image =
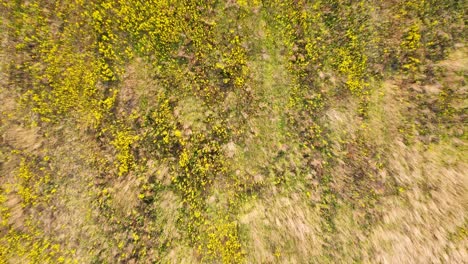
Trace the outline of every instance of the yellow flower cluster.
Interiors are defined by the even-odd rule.
[[[212,259],[220,259],[224,263],[243,263],[245,254],[242,250],[239,240],[236,222],[230,221],[229,222],[228,217],[221,217],[214,222],[215,223],[210,223],[207,231],[208,241],[206,248],[208,255],[207,260]]]
[[[53,188],[51,181],[51,177],[49,173],[45,167],[39,167],[38,169],[40,173],[34,173],[32,170],[32,165],[24,157],[20,163],[16,180],[17,192],[21,199],[23,207],[33,206],[39,203],[43,203],[48,201],[51,197],[51,195],[55,192],[55,188]]]
[[[153,110],[150,114],[146,116],[145,124],[146,132],[144,137],[153,152],[159,157],[167,155],[174,151],[179,145],[183,144],[181,131],[176,128],[175,118],[173,114],[173,110],[168,99],[162,94],[158,99],[158,103],[157,108]]]
[[[34,162],[29,158],[21,158],[16,176],[11,183],[3,186],[0,190],[0,217],[1,215],[0,227],[3,233],[0,237],[0,263],[7,263],[13,259],[20,259],[29,263],[74,263],[70,257],[72,252],[64,249],[45,234],[41,228],[40,221],[32,214],[26,214],[18,217],[17,213],[12,215],[12,210],[7,203],[10,198],[16,195],[21,199],[21,209],[16,208],[24,212],[37,210],[38,206],[46,207],[56,190],[52,183],[50,174],[44,166],[40,166]],[[17,225],[12,225],[12,221],[24,221],[21,229],[17,229]],[[50,159],[46,155],[41,162],[46,162]],[[11,155],[17,157],[15,154],[22,154],[18,151],[14,151]]]
[[[415,56],[415,53],[421,45],[421,39],[420,28],[418,24],[413,24],[406,33],[401,45],[402,50],[408,55],[406,62],[403,66],[403,69],[407,70],[410,72],[416,72],[417,68],[421,61]]]
[[[223,56],[222,62],[216,64],[216,67],[222,71],[222,75],[226,77],[222,80],[226,84],[230,84],[237,88],[242,88],[244,85],[249,72],[246,63],[246,56],[245,49],[241,45],[241,41],[240,37],[236,35],[230,42],[231,46],[230,50],[226,53]]]
[[[189,142],[184,143],[185,146],[180,155],[178,164],[180,168],[179,176],[173,178],[173,184],[181,195],[186,209],[187,218],[185,223],[188,227],[189,233],[189,238],[194,242],[199,242],[198,233],[204,223],[203,215],[205,194],[208,192],[216,176],[225,172],[226,169],[222,157],[220,143],[217,141],[211,140],[203,134],[197,134],[191,138]]]
[[[24,225],[24,230],[20,231],[12,228],[7,231],[8,232],[0,237],[0,242],[2,246],[0,249],[0,262],[4,263],[8,263],[8,260],[15,259],[20,259],[28,263],[79,263],[68,256],[72,254],[72,252],[65,250],[58,244],[49,240],[37,226],[33,220],[27,219]]]
[[[139,135],[133,135],[130,130],[125,129],[123,130],[119,130],[115,131],[114,136],[114,140],[111,141],[111,145],[113,145],[116,151],[116,165],[118,169],[118,175],[121,176],[129,172],[130,169],[135,166],[133,155],[131,151],[131,146],[139,140]]]

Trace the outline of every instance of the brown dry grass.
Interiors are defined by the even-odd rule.
[[[466,141],[454,138],[450,138],[425,146],[421,144],[405,145],[398,130],[406,110],[411,101],[405,101],[397,82],[388,80],[382,84],[375,83],[376,88],[372,94],[369,118],[363,123],[356,114],[357,105],[352,101],[334,102],[332,108],[328,110],[326,117],[330,124],[335,153],[346,152],[339,140],[346,140],[354,137],[358,131],[365,131],[364,137],[372,144],[385,152],[387,166],[375,176],[385,183],[392,179],[396,181],[396,190],[387,190],[385,195],[379,199],[373,212],[378,214],[378,221],[373,223],[370,230],[364,230],[357,221],[360,212],[345,204],[340,204],[335,217],[336,232],[331,236],[338,249],[332,253],[334,263],[349,263],[362,257],[365,263],[464,263],[468,257],[466,232],[468,204],[468,178],[466,173],[468,169],[467,146]],[[320,228],[320,214],[307,200],[314,200],[314,193],[309,199],[302,193],[279,193],[269,189],[264,191],[270,195],[258,197],[245,206],[240,216],[240,222],[245,230],[249,263],[293,263],[324,262],[331,261],[320,257],[326,252],[323,248],[323,232]],[[466,72],[467,59],[465,50],[458,50],[446,60],[440,63],[448,72],[445,78],[457,78],[455,72]],[[346,189],[346,175],[351,172],[343,161],[333,168],[334,184],[337,189]],[[257,155],[255,164],[262,159],[262,155]]]

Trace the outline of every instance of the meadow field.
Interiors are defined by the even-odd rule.
[[[0,263],[416,263],[466,263],[468,259],[468,130],[468,48],[466,44],[467,1],[452,0],[201,0],[1,0],[0,11]]]

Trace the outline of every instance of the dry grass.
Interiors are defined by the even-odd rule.
[[[443,142],[443,145],[435,146],[426,152],[401,146],[394,146],[394,158],[390,165],[402,187],[400,197],[390,198],[383,201],[382,208],[385,209],[382,220],[374,229],[369,239],[371,249],[375,252],[375,256],[369,256],[368,261],[372,262],[376,259],[383,263],[393,263],[398,262],[405,263],[424,262],[447,263],[461,263],[467,258],[466,243],[466,237],[459,240],[451,240],[451,234],[456,233],[458,228],[466,228],[467,194],[466,161],[463,161],[450,142]]]
[[[245,211],[241,216],[239,220],[246,230],[246,246],[248,254],[248,262],[253,263],[305,263],[310,260],[319,257],[322,252],[322,238],[318,235],[320,232],[320,218],[317,210],[310,206],[306,198],[301,194],[296,193],[289,196],[278,194],[268,197],[260,198],[245,206]]]
[[[378,215],[378,221],[372,224],[371,229],[363,229],[357,221],[362,218],[361,212],[344,203],[340,205],[335,218],[336,232],[331,236],[337,248],[333,255],[334,262],[348,263],[361,258],[367,263],[462,263],[467,259],[466,216],[468,200],[467,190],[468,180],[466,173],[468,169],[466,151],[466,142],[458,139],[448,139],[426,146],[419,144],[407,146],[403,143],[398,128],[403,120],[406,108],[411,102],[406,100],[397,85],[392,81],[386,81],[372,93],[368,120],[362,121],[355,113],[358,106],[353,101],[335,102],[327,114],[335,153],[345,156],[346,150],[340,141],[352,139],[361,131],[369,142],[380,149],[387,158],[387,167],[374,176],[384,183],[392,184],[391,179],[396,179],[397,189],[385,191],[385,195],[380,197],[373,212]],[[239,220],[245,228],[246,243],[249,263],[305,263],[309,261],[330,261],[320,257],[324,254],[322,232],[320,228],[320,213],[307,200],[317,200],[313,193],[309,199],[297,193],[287,195],[276,193],[272,188],[264,191],[271,194],[254,200],[245,206]],[[466,53],[458,51],[447,60],[440,63],[449,70],[448,78],[454,77],[450,72],[466,72]],[[349,188],[346,184],[350,168],[343,161],[333,168],[334,183],[337,190]],[[261,159],[262,155],[256,155],[256,159]]]
[[[467,193],[468,179],[466,175],[468,168],[466,154],[466,142],[455,139],[449,138],[428,146],[419,145],[407,146],[401,142],[397,136],[390,142],[391,150],[388,171],[398,181],[400,195],[383,199],[381,205],[383,212],[382,221],[375,226],[368,240],[371,250],[376,254],[368,256],[367,261],[373,263],[376,259],[383,263],[425,263],[429,262],[440,263],[463,263],[467,258],[467,249],[466,234],[453,235],[466,227],[466,217],[468,197]],[[449,59],[440,63],[448,70],[454,72],[466,72],[466,51],[460,50],[450,56]],[[387,115],[393,117],[400,116],[404,108],[400,105],[386,99],[383,107],[391,110],[387,113],[401,112],[394,115]],[[388,121],[387,117],[380,122]],[[451,78],[452,74],[448,74],[447,78]],[[393,94],[397,88],[393,86]]]

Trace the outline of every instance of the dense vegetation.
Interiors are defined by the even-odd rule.
[[[453,0],[361,1],[337,0],[227,0],[155,0],[141,1],[115,0],[33,1],[12,0],[0,2],[0,104],[0,263],[398,263],[461,263],[467,259],[467,138],[466,134],[467,94],[466,2]]]

